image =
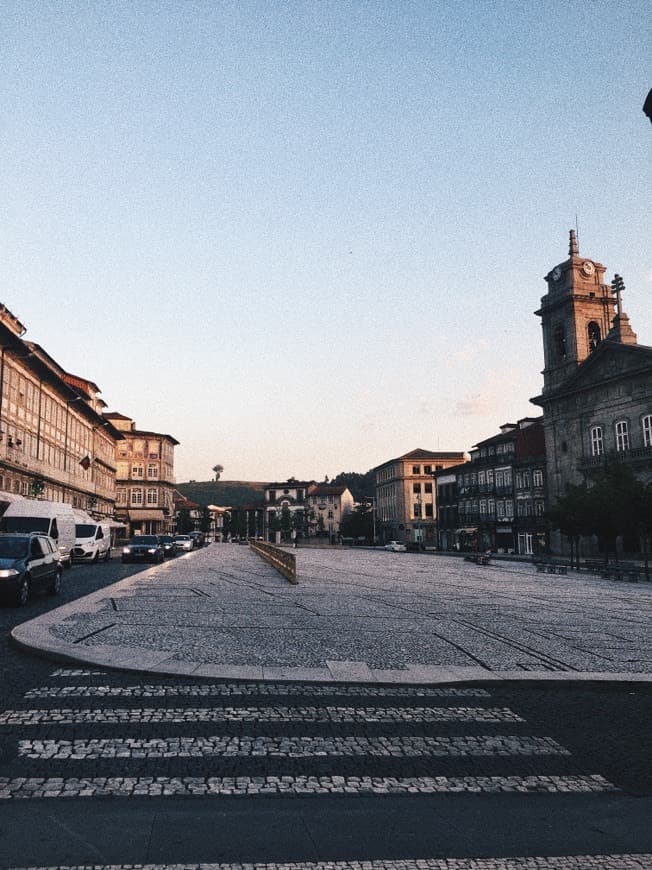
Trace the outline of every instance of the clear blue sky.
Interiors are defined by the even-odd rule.
[[[651,162],[652,127],[640,109],[652,81],[652,35],[648,2],[344,2],[7,2],[0,19],[2,117],[0,299],[28,327],[27,338],[40,343],[65,369],[96,381],[109,408],[134,417],[139,427],[167,432],[177,437],[177,480],[208,479],[216,461],[225,466],[224,479],[324,478],[345,470],[362,471],[413,448],[463,450],[494,433],[501,423],[539,412],[528,400],[540,391],[543,362],[537,307],[545,290],[543,275],[567,256],[568,230],[579,223],[580,251],[624,276],[624,306],[641,343],[652,345]]]

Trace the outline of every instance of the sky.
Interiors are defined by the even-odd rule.
[[[641,343],[652,345],[651,158],[652,126],[641,110],[652,81],[652,33],[647,2],[425,0],[288,2],[62,2],[4,0],[0,20],[1,163],[0,299],[27,328],[26,339],[37,342],[66,370],[96,382],[109,409],[130,416],[139,428],[171,434],[180,442],[175,459],[176,481],[209,480],[217,462],[228,480],[316,479],[368,469],[416,448],[461,451],[496,433],[500,424],[541,413],[528,399],[541,393],[543,357],[538,309],[549,269],[567,258],[569,229],[578,228],[580,252],[624,276],[623,306]]]

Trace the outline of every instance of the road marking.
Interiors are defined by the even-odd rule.
[[[69,697],[170,697],[179,696],[216,697],[278,695],[353,697],[383,697],[489,698],[491,693],[484,689],[395,687],[316,686],[300,684],[210,684],[170,685],[136,685],[121,687],[99,686],[38,687],[25,692],[25,699]],[[69,676],[79,676],[83,673],[71,672]],[[100,672],[87,672],[95,675],[106,676]]]
[[[352,861],[276,863],[272,862],[240,864],[236,863],[148,864],[130,864],[92,865],[92,870],[644,870],[652,867],[652,853],[639,854],[627,853],[623,854],[608,854],[536,857],[403,859],[397,860],[364,860]],[[58,866],[19,868],[13,870],[91,870],[87,864]]]
[[[290,758],[324,756],[358,756],[404,758],[415,757],[458,757],[567,756],[571,753],[550,737],[540,737],[491,735],[487,736],[437,737],[303,737],[235,737],[123,739],[19,740],[19,756],[33,759],[71,759],[76,760],[128,758],[202,758],[214,756],[239,757],[277,757]]]
[[[629,853],[625,854],[609,854],[535,857],[481,858],[454,858],[344,861],[276,863],[272,862],[240,864],[236,863],[148,864],[130,864],[92,865],[92,870],[643,870],[652,867],[652,853],[639,854]],[[18,868],[13,870],[91,870],[87,865],[76,865]]]
[[[22,799],[111,796],[120,797],[140,796],[159,797],[163,796],[304,795],[318,794],[377,795],[453,793],[585,794],[619,791],[616,787],[600,775],[565,776],[531,776],[406,777],[278,776],[242,777],[136,777],[40,778],[36,777],[0,778],[0,799]]]
[[[507,708],[457,707],[301,707],[272,707],[268,708],[248,707],[200,708],[154,708],[54,709],[8,710],[0,714],[0,725],[69,724],[159,722],[163,723],[196,722],[332,722],[342,723],[361,722],[365,723],[446,722],[524,722],[522,718]]]

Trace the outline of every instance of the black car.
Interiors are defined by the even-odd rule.
[[[60,591],[62,570],[55,544],[48,536],[35,533],[1,533],[0,538],[0,594],[2,598],[11,600],[16,606],[25,606],[33,592],[44,590],[53,595]]]
[[[174,556],[177,554],[177,545],[172,535],[162,535],[158,537],[164,549],[164,557],[166,558]]]
[[[164,549],[158,535],[140,535],[134,537],[122,550],[122,563],[143,561],[157,563],[163,562],[164,556]]]

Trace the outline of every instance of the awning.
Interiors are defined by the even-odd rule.
[[[473,527],[471,528],[461,528],[455,529],[456,533],[460,533],[473,534],[477,533],[478,529],[477,527]]]
[[[146,510],[129,510],[128,514],[130,521],[163,521],[165,518],[162,510]]]

